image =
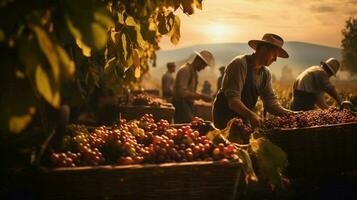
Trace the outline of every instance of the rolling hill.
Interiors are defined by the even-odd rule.
[[[157,65],[155,68],[151,68],[150,72],[150,76],[146,82],[150,81],[151,82],[150,86],[146,86],[146,88],[158,87],[154,82],[160,82],[161,76],[166,70],[166,62],[175,62],[178,67],[184,63],[192,59],[194,55],[194,51],[207,50],[211,51],[215,58],[215,67],[213,68],[208,67],[199,74],[201,84],[204,80],[208,80],[214,85],[219,74],[218,68],[223,65],[227,65],[235,56],[243,54],[249,54],[254,51],[249,47],[247,43],[218,43],[216,44],[210,44],[196,45],[184,48],[163,51],[162,49],[157,52]],[[312,65],[318,65],[320,61],[325,60],[330,57],[334,57],[341,60],[341,49],[308,43],[290,41],[284,44],[284,47],[290,56],[288,59],[279,59],[269,67],[276,79],[280,79],[282,74],[282,68],[285,66],[290,69],[285,71],[291,71],[290,77],[295,77],[303,70]]]

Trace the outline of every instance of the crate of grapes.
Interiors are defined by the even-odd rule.
[[[38,172],[37,178],[39,199],[220,199],[238,199],[238,187],[242,170],[241,163],[230,157],[229,147],[221,147],[225,149],[225,155],[211,153],[219,148],[206,138],[202,136],[188,126],[184,126],[179,129],[174,128],[164,121],[160,121],[155,125],[150,115],[145,115],[136,126],[133,121],[116,126],[106,127],[96,127],[72,126],[62,138],[58,140],[58,133],[54,134],[42,148],[44,153],[39,153],[36,160]],[[156,127],[155,132],[150,128]]]
[[[357,160],[353,159],[357,150],[357,113],[345,110],[341,111],[333,109],[310,111],[284,117],[275,118],[264,123],[268,131],[267,137],[274,143],[281,147],[288,155],[289,164],[287,169],[290,177],[305,176],[311,176],[342,173],[343,172],[352,172],[357,170]]]

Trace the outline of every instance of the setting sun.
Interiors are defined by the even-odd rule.
[[[212,23],[213,24],[208,24],[205,28],[205,33],[210,40],[210,42],[227,42],[231,40],[231,38],[233,31],[232,27],[229,25],[224,24]]]

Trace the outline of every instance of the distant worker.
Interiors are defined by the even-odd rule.
[[[167,69],[166,73],[162,76],[161,84],[162,82],[162,94],[163,98],[170,101],[173,95],[173,89],[175,78],[174,79],[174,74],[176,67],[176,66],[174,62],[170,62],[166,64]]]
[[[211,84],[206,80],[205,79],[201,92],[201,94],[204,94],[210,96],[212,95]]]
[[[221,87],[224,73],[225,69],[225,66],[221,66],[219,69],[220,73],[220,75],[218,79],[217,80],[217,88],[216,95]]]
[[[313,110],[316,105],[322,109],[325,109],[329,107],[326,103],[324,97],[325,92],[335,99],[340,106],[341,102],[341,99],[337,93],[334,85],[330,81],[331,76],[335,76],[338,70],[339,70],[340,64],[338,60],[334,58],[330,58],[324,62],[321,62],[321,66],[312,66],[307,69],[300,74],[296,79],[293,86],[293,97],[291,107],[292,110],[298,111],[302,111]]]
[[[212,66],[214,59],[212,53],[206,50],[199,52],[195,51],[196,55],[192,63],[186,63],[178,70],[174,86],[173,104],[175,109],[174,119],[175,123],[188,123],[192,121],[193,115],[193,106],[194,100],[199,100],[201,99],[207,102],[213,101],[212,100],[211,96],[203,94],[196,93],[198,81],[198,72],[204,69],[208,65]]]

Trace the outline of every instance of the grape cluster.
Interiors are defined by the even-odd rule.
[[[212,122],[205,121],[201,118],[196,116],[192,118],[191,124],[191,128],[194,130],[198,131],[200,134],[201,135],[205,135],[210,131],[214,130],[215,129],[213,124],[212,123]]]
[[[178,128],[171,127],[168,121],[162,119],[156,122],[151,114],[146,114],[139,120],[127,122],[121,118],[118,124],[110,127],[98,127],[91,131],[77,130],[73,133],[63,138],[65,146],[61,149],[67,152],[58,151],[51,154],[50,159],[53,166],[60,167],[68,167],[90,165],[113,164],[126,165],[130,164],[153,163],[188,162],[189,161],[211,161],[213,160],[225,162],[238,159],[236,150],[233,145],[220,143],[215,144],[205,136],[200,134],[199,131],[193,129],[190,125],[182,126]],[[203,122],[203,120],[196,118],[197,122]],[[195,123],[196,126],[200,124]]]
[[[357,122],[357,113],[349,110],[339,110],[335,108],[331,108],[323,110],[315,110],[292,114],[287,115],[279,117],[273,117],[268,120],[266,120],[264,124],[266,128],[270,130],[280,128],[299,128],[316,126],[320,126],[334,124],[354,122]]]

